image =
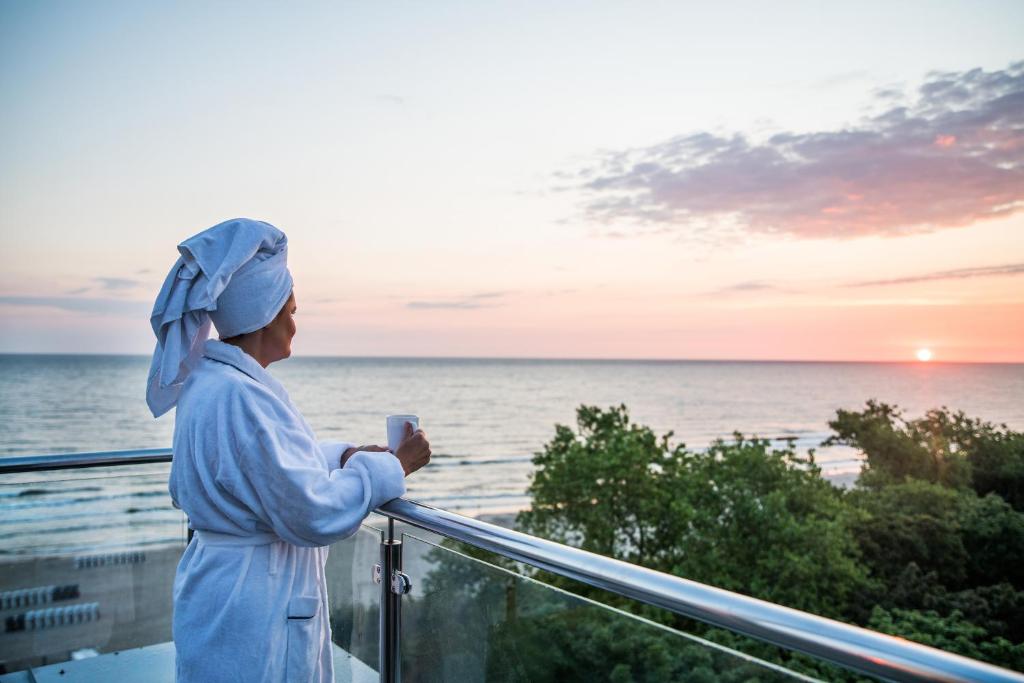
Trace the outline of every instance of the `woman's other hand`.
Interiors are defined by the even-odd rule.
[[[341,467],[344,467],[350,457],[357,452],[365,451],[372,452],[390,452],[387,447],[376,445],[362,445],[364,446],[351,447],[344,451],[341,457],[340,462]]]
[[[399,459],[406,476],[416,471],[429,463],[431,453],[430,446],[425,433],[421,429],[414,430],[411,422],[406,422],[404,437],[394,454]]]

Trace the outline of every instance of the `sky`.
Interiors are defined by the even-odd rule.
[[[298,307],[295,355],[910,361],[925,347],[937,361],[1024,362],[1024,5],[1008,2],[429,3],[37,2],[6,0],[0,6],[0,284],[0,352],[152,353],[149,310],[182,240],[225,219],[243,216],[269,221],[287,232]]]

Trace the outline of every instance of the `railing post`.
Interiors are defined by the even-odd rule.
[[[375,573],[380,577],[379,658],[380,683],[400,683],[400,654],[401,598],[403,591],[395,583],[396,577],[405,577],[402,573],[402,542],[394,537],[394,520],[389,518],[387,538],[382,541],[380,548],[380,571]]]

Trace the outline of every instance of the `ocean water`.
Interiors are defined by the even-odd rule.
[[[838,408],[859,409],[869,397],[901,405],[911,417],[942,404],[1018,430],[1024,429],[1024,365],[919,364],[429,359],[296,358],[271,366],[320,437],[384,444],[386,414],[417,413],[435,452],[430,466],[409,479],[409,498],[470,514],[513,511],[525,507],[531,455],[553,436],[555,423],[573,425],[577,405],[628,405],[632,418],[697,449],[737,431],[769,438],[793,438],[800,449],[817,447],[828,434],[827,422]],[[169,446],[174,413],[153,420],[143,401],[149,358],[118,356],[0,355],[0,456]],[[130,474],[91,473],[11,476],[0,484],[0,552],[17,554],[144,544],[181,536],[181,517],[166,506],[166,466],[148,466]],[[859,468],[858,455],[850,449],[819,449],[817,459],[827,476],[848,482]]]

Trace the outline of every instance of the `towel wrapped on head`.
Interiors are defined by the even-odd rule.
[[[242,218],[222,222],[178,244],[180,256],[165,280],[151,313],[151,324],[157,339],[147,384],[147,404],[156,418],[175,406],[184,381],[201,356],[212,323],[222,339],[259,330],[270,323],[288,300],[293,284],[287,265],[287,238],[282,231],[265,222]]]

